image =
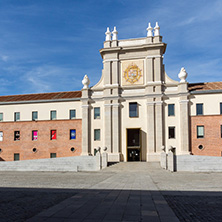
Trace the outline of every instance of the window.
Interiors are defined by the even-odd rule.
[[[51,111],[50,114],[50,118],[51,120],[55,120],[56,118],[56,111]]]
[[[94,119],[100,119],[100,107],[95,107],[94,110]]]
[[[174,139],[175,137],[175,127],[169,127],[169,139]]]
[[[38,132],[39,131],[35,130],[33,131],[32,132],[32,140],[35,140],[33,141],[37,140],[38,136]]]
[[[71,129],[70,132],[70,140],[76,139],[76,129]]]
[[[32,120],[34,121],[38,119],[38,112],[37,111],[33,111],[32,114]]]
[[[175,105],[173,104],[168,104],[168,116],[175,116]]]
[[[200,104],[196,104],[196,115],[203,115],[203,104],[202,103]]]
[[[94,132],[94,141],[100,141],[100,129],[95,129]]]
[[[56,153],[50,153],[50,158],[56,158]]]
[[[20,139],[20,131],[14,131],[14,141],[19,141]]]
[[[51,130],[51,137],[50,135],[51,140],[55,140],[57,136],[56,131],[57,130]]]
[[[0,121],[3,121],[3,113],[0,113]]]
[[[19,161],[20,159],[20,154],[18,153],[14,153],[14,161]]]
[[[0,131],[0,141],[3,141],[3,131]]]
[[[220,113],[222,116],[222,103],[220,103]]]
[[[197,126],[197,138],[204,138],[204,126]]]
[[[15,112],[14,115],[14,121],[19,121],[20,119],[20,112]]]
[[[70,119],[75,119],[76,117],[76,110],[70,110]]]
[[[222,124],[221,126],[221,139],[222,137]],[[0,133],[1,133],[1,132],[0,131]]]
[[[131,102],[133,103],[129,103],[129,117],[138,117],[138,106],[137,102]]]

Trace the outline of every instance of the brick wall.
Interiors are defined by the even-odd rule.
[[[216,156],[221,156],[222,150],[221,126],[222,124],[222,115],[208,115],[206,116],[192,116],[191,119],[191,152],[195,155]],[[204,127],[204,138],[197,138],[197,126],[199,125],[203,125]],[[203,149],[201,151],[198,147],[199,145],[203,145]]]
[[[79,118],[74,120],[63,120],[41,121],[31,121],[9,122],[0,122],[0,131],[3,131],[3,141],[0,141],[0,147],[2,151],[0,154],[0,160],[9,161],[14,161],[14,153],[20,153],[20,160],[37,159],[46,158],[50,158],[50,153],[56,153],[57,157],[79,156],[82,151],[82,122]],[[57,136],[56,140],[50,140],[50,130],[57,130]],[[76,139],[70,141],[70,129],[76,129]],[[35,141],[32,140],[32,130],[38,130],[38,139]],[[20,131],[20,141],[14,141],[14,131]],[[37,152],[33,153],[33,148],[37,148]],[[74,152],[70,151],[71,147],[75,148]]]

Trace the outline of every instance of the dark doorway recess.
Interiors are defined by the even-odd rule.
[[[141,161],[141,148],[140,133],[140,129],[127,129],[127,160],[130,161]]]

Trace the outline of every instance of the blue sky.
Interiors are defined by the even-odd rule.
[[[0,0],[0,95],[80,90],[82,86],[81,81],[85,73],[89,76],[92,86],[100,79],[102,67],[102,60],[98,50],[102,48],[105,35],[106,27],[117,27],[119,39],[145,37],[148,21],[154,26],[156,21],[159,21],[160,31],[167,48],[164,58],[165,69],[168,75],[176,80],[181,67],[185,67],[188,73],[188,82],[222,81],[222,43],[222,0],[216,0],[151,0],[64,0]]]

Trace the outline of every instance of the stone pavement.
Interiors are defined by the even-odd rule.
[[[38,210],[39,214],[35,215],[33,210],[33,217],[26,221],[75,221],[93,222],[100,221],[165,221],[219,221],[220,215],[220,211],[216,211],[212,214],[212,208],[216,205],[219,210],[222,206],[221,198],[222,182],[222,173],[172,173],[161,169],[158,164],[154,164],[142,162],[135,162],[133,163],[120,163],[107,168],[98,172],[83,172],[79,173],[61,172],[1,172],[0,190],[7,191],[18,189],[26,190],[34,194],[48,191],[48,194],[57,192],[61,197],[61,201],[58,205],[51,200],[53,206],[45,210],[38,204]],[[31,198],[30,206],[35,205],[35,198]],[[197,203],[197,199],[200,207],[192,205],[192,201]],[[49,195],[46,202],[52,199],[52,195]],[[206,212],[210,204],[211,213]],[[211,216],[212,217],[204,217],[204,213]],[[66,194],[68,198],[62,201]],[[205,209],[199,212],[198,209]],[[15,220],[19,222],[25,220]],[[30,200],[26,199],[27,203]]]

